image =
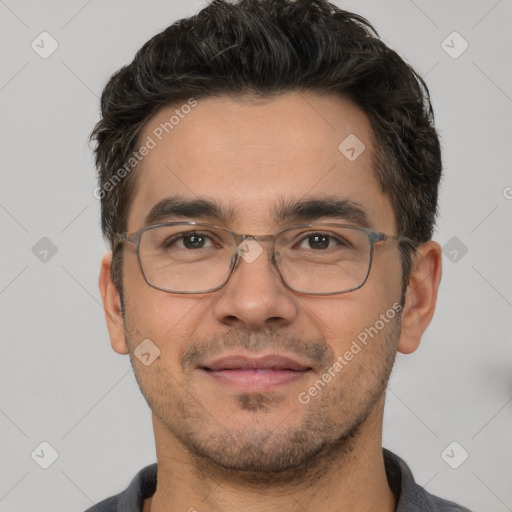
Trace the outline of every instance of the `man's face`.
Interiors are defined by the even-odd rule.
[[[302,464],[323,450],[345,443],[383,405],[383,393],[395,356],[399,334],[399,314],[392,319],[389,311],[401,298],[401,272],[399,254],[394,244],[377,245],[367,284],[351,293],[317,297],[293,292],[281,282],[267,249],[251,263],[241,260],[225,286],[216,292],[191,295],[167,293],[151,287],[143,280],[134,246],[125,243],[123,266],[126,340],[130,355],[145,338],[160,349],[160,356],[148,367],[131,357],[138,382],[153,412],[156,430],[196,455],[227,468],[260,471],[279,471]],[[231,212],[231,218],[166,215],[157,221],[198,221],[227,227],[236,232],[255,235],[270,234],[297,223],[295,219],[276,220],[274,213],[281,205],[310,200],[336,199],[353,202],[365,213],[369,229],[394,234],[395,224],[391,203],[381,190],[372,167],[374,146],[368,118],[348,100],[309,93],[290,93],[260,103],[224,97],[203,99],[153,148],[140,164],[127,226],[129,233],[144,227],[146,216],[158,202],[171,197],[185,201],[203,199],[216,202],[222,211]],[[337,148],[349,134],[355,134],[367,148],[353,161]],[[143,143],[161,123],[167,122],[179,105],[159,110],[138,139]],[[235,368],[242,359],[253,365],[279,361],[266,371]],[[326,216],[301,221],[354,223],[354,219]],[[359,334],[373,326],[365,345],[359,341],[359,351],[352,347]],[[332,377],[312,391],[308,391],[327,372]],[[295,361],[295,369],[286,368],[283,357]]]

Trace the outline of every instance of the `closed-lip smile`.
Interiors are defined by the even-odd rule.
[[[232,354],[213,359],[201,364],[198,368],[220,383],[244,391],[262,392],[271,390],[277,387],[294,381],[309,373],[313,368],[308,362],[299,360],[295,358],[278,354],[269,354],[262,356],[250,356],[246,354]]]

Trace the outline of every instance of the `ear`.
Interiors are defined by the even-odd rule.
[[[441,278],[442,268],[442,250],[438,243],[431,241],[419,246],[413,258],[411,274],[405,298],[405,302],[401,318],[401,333],[398,346],[398,351],[405,354],[413,353],[419,346],[421,339],[433,316],[437,299],[437,294]]]
[[[120,354],[128,354],[128,348],[125,335],[124,324],[121,307],[121,300],[120,295],[112,280],[111,273],[112,257],[112,253],[107,253],[103,256],[102,260],[99,278],[99,286],[103,304],[108,331],[112,348]]]

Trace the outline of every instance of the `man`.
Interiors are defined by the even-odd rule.
[[[94,131],[104,234],[113,248],[101,262],[100,285],[112,347],[121,354],[129,354],[139,386],[152,411],[158,463],[142,470],[124,492],[93,507],[90,511],[401,511],[468,510],[431,495],[416,484],[406,463],[382,447],[382,422],[386,386],[397,352],[413,353],[433,316],[441,273],[441,249],[432,238],[441,168],[440,150],[426,85],[405,62],[379,39],[367,21],[321,0],[242,0],[238,2],[214,1],[194,17],[181,20],[147,42],[131,63],[113,76],[102,95],[102,117]]]

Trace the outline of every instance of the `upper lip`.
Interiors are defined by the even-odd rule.
[[[284,370],[302,371],[311,369],[312,367],[293,358],[276,354],[271,354],[258,357],[252,357],[245,355],[231,355],[225,356],[212,360],[200,365],[200,368],[214,371],[225,370],[263,369]]]

